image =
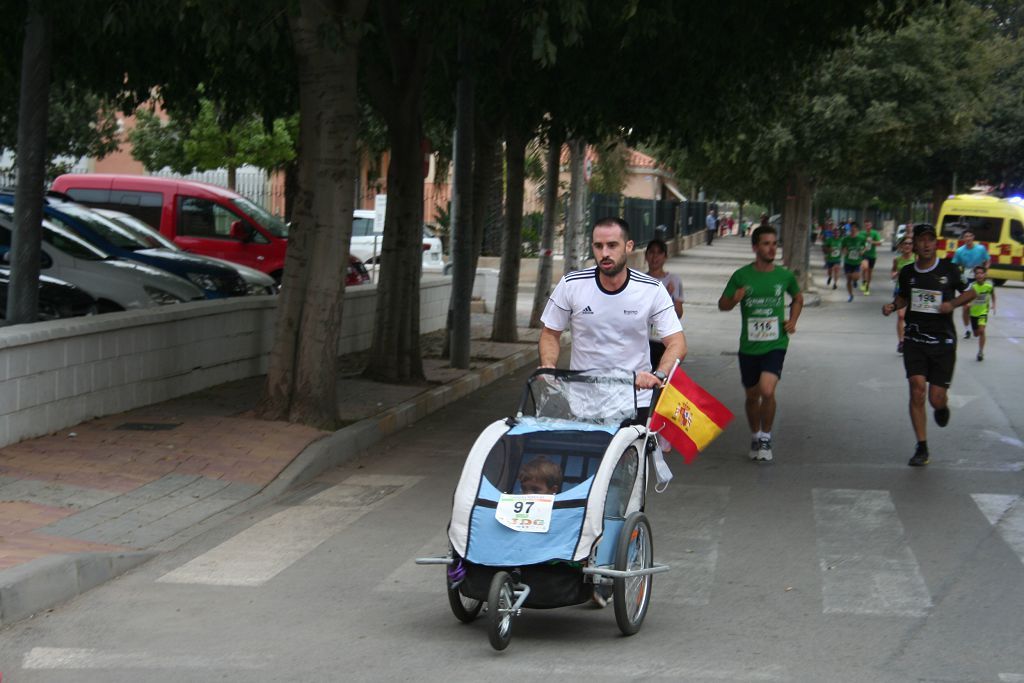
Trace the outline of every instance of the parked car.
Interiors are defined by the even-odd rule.
[[[94,211],[129,233],[152,249],[160,249],[181,254],[186,253],[161,234],[140,220],[126,213],[107,209],[98,209]],[[246,284],[247,293],[251,295],[276,294],[278,290],[277,285],[272,277],[253,268],[216,258],[191,254],[191,258],[203,260],[229,267],[236,271]]]
[[[153,248],[145,242],[87,207],[49,193],[45,199],[44,214],[48,219],[67,228],[91,244],[114,256],[128,260],[141,262],[167,271],[191,282],[202,290],[208,299],[246,295],[247,291],[245,283],[233,268],[220,264],[209,262],[200,257],[178,251],[168,251],[161,248]],[[14,205],[14,196],[8,193],[0,193],[0,204]]]
[[[59,279],[41,275],[39,279],[38,294],[38,321],[97,314],[98,310],[96,300],[81,288]],[[0,320],[6,319],[10,274],[10,268],[0,268]]]
[[[374,266],[378,263],[382,250],[383,232],[373,232],[375,212],[370,210],[354,210],[352,234],[350,241],[350,253],[359,258],[367,265]],[[442,241],[428,228],[424,226],[422,247],[423,251],[422,272],[430,272],[439,273],[446,272],[443,257]]]
[[[98,313],[164,305],[205,299],[202,290],[186,280],[160,269],[141,263],[119,259],[94,246],[66,228],[44,218],[43,225],[42,258],[41,268],[44,274],[72,283],[84,290],[97,300]],[[10,249],[13,227],[13,207],[0,203],[0,250],[6,251]]]

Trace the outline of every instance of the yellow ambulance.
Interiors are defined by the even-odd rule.
[[[954,195],[943,202],[938,219],[938,240],[937,249],[939,258],[952,258],[955,251],[962,243],[961,234],[968,230],[974,233],[976,241],[986,245],[990,255],[989,277],[999,286],[1010,280],[1024,280],[1024,197],[1001,198],[985,195]]]

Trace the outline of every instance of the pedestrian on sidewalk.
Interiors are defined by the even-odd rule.
[[[638,421],[646,423],[653,388],[662,384],[677,361],[685,358],[687,348],[684,333],[671,296],[661,281],[626,266],[628,256],[634,249],[627,222],[614,216],[599,220],[594,226],[591,245],[597,266],[566,274],[553,290],[541,319],[543,326],[539,342],[540,367],[555,368],[560,351],[560,335],[568,328],[572,334],[570,370],[623,368],[636,372]],[[666,348],[657,367],[651,365],[648,336],[651,326]]]
[[[709,246],[712,244],[717,227],[717,209],[711,208],[706,218],[706,245]]]
[[[749,456],[753,461],[773,461],[772,428],[776,410],[776,388],[780,379],[790,336],[795,333],[797,321],[802,310],[803,298],[795,277],[791,271],[774,263],[778,246],[777,232],[771,226],[762,224],[752,234],[752,246],[756,260],[733,273],[718,302],[719,310],[728,311],[741,304],[741,330],[738,356],[741,378],[746,393],[745,410],[752,436]],[[789,319],[785,317],[785,293],[791,296]]]
[[[978,342],[978,352],[976,357],[979,362],[984,360],[984,351],[988,316],[995,313],[996,303],[996,294],[993,284],[987,281],[987,269],[983,266],[975,266],[974,271],[974,282],[969,286],[976,294],[976,298],[968,308],[970,317],[971,329]]]
[[[883,305],[882,312],[887,316],[896,310],[907,307],[903,359],[910,391],[909,411],[918,446],[907,465],[918,467],[928,465],[930,458],[927,441],[927,423],[925,415],[925,395],[932,407],[935,421],[940,428],[949,423],[948,390],[952,379],[956,358],[957,334],[952,314],[953,310],[974,300],[977,294],[966,287],[956,266],[948,261],[938,259],[936,253],[937,238],[934,226],[922,223],[913,227],[913,241],[916,258],[914,264],[903,268],[899,273],[898,290],[893,302]]]
[[[986,246],[975,242],[975,235],[972,230],[968,229],[962,232],[961,237],[964,244],[956,249],[952,258],[952,263],[960,267],[966,284],[969,288],[974,280],[973,274],[974,268],[980,265],[985,267],[986,272],[990,264],[990,256]],[[965,328],[964,339],[969,339],[971,335],[971,329],[969,323],[969,310],[965,307],[962,314],[963,321]]]
[[[658,280],[664,285],[672,300],[676,316],[681,322],[683,315],[683,286],[679,275],[665,271],[664,267],[667,260],[667,245],[663,240],[655,239],[649,242],[645,251],[645,259],[648,265],[648,275]],[[658,368],[666,347],[657,335],[653,327],[650,331],[649,343],[652,368]]]

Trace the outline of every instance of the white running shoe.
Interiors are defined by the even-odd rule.
[[[750,446],[749,455],[750,460],[759,460],[759,443],[757,439],[752,439]]]
[[[773,460],[772,443],[769,438],[760,438],[757,443],[758,448],[757,455],[754,460],[768,462]]]

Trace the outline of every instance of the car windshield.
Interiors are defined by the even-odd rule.
[[[232,198],[232,202],[244,213],[256,219],[257,222],[275,236],[284,239],[288,238],[288,226],[278,217],[272,214],[256,204],[242,197]]]
[[[175,251],[181,251],[175,244],[140,220],[130,215],[113,212],[97,211],[108,220],[129,233],[137,239],[151,248],[157,248]]]
[[[91,210],[71,204],[58,204],[55,208],[79,221],[109,243],[119,248],[134,251],[152,247],[130,231]],[[69,229],[74,230],[74,224],[64,220],[58,215],[49,215],[50,219],[66,224]]]

